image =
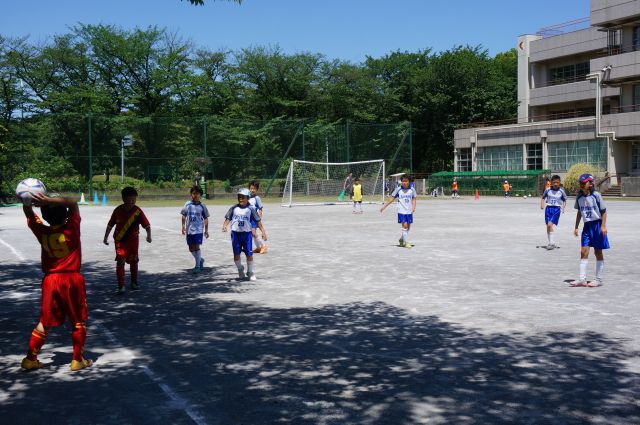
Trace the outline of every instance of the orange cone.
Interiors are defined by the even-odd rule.
[[[478,200],[479,198],[479,192],[477,188],[475,191],[475,200]]]

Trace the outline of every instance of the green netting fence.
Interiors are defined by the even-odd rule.
[[[541,195],[545,184],[545,178],[550,175],[550,170],[501,170],[497,171],[459,172],[440,172],[432,174],[427,181],[430,188],[443,187],[445,194],[451,194],[451,187],[454,176],[458,182],[459,188],[459,193],[463,195],[474,195],[477,188],[480,195],[503,195],[503,190],[502,185],[506,179],[512,186],[511,194],[521,196],[530,194],[536,196]]]
[[[291,159],[336,162],[385,159],[389,173],[412,171],[412,134],[410,122],[403,122],[394,124],[339,122],[305,119],[290,120],[282,119],[262,120],[240,119],[217,116],[185,117],[146,117],[123,115],[116,116],[69,114],[41,114],[14,120],[4,125],[0,137],[0,187],[5,194],[13,191],[18,180],[27,176],[42,178],[59,191],[85,191],[115,189],[121,184],[121,141],[130,135],[134,144],[124,148],[124,177],[140,186],[147,184],[157,187],[188,187],[196,172],[227,190],[255,179],[262,180],[263,188],[270,187],[274,196],[281,190]]]

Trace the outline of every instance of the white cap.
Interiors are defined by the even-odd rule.
[[[243,189],[239,189],[237,193],[238,195],[242,195],[248,197],[252,196],[250,194],[250,193],[249,189],[245,188],[241,188]]]

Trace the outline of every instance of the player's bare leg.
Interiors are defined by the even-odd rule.
[[[124,293],[124,289],[125,283],[124,284],[125,276],[125,260],[123,259],[118,259],[116,265],[116,270],[118,286],[117,294],[122,294]]]

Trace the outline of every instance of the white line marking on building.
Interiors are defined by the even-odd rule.
[[[0,243],[10,249],[14,255],[21,261],[26,261],[26,259],[12,246],[6,242],[4,240],[0,239]]]
[[[145,365],[141,368],[147,376],[155,383],[157,384],[173,403],[173,405],[184,411],[197,425],[207,425],[206,419],[191,406],[188,401],[179,395],[168,385],[162,382],[152,369]],[[135,354],[126,348],[104,325],[94,322],[99,329],[105,334],[112,344],[122,347],[127,351],[132,358],[135,358]]]

